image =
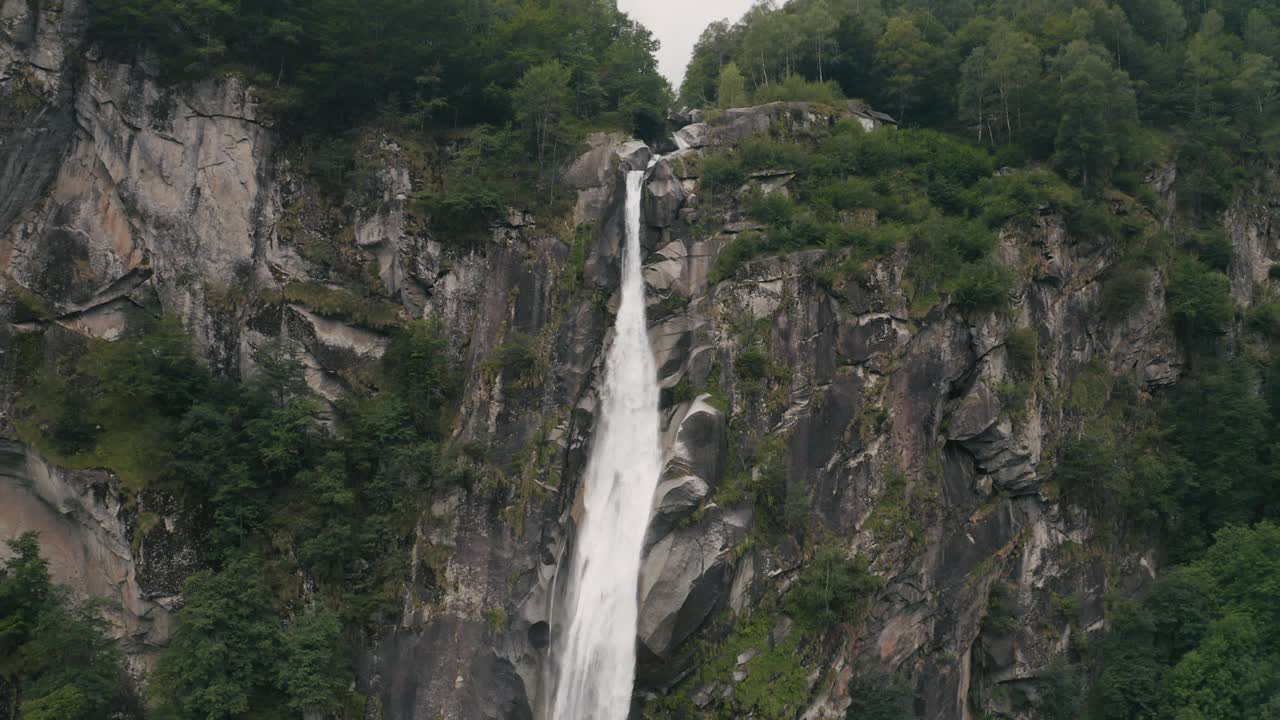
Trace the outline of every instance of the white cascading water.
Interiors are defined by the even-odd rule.
[[[662,461],[659,433],[659,398],[655,362],[646,327],[646,302],[640,255],[640,201],[644,172],[634,170],[626,175],[626,245],[623,258],[621,302],[615,322],[615,337],[607,356],[599,421],[585,475],[585,511],[574,542],[571,577],[573,583],[565,613],[568,619],[556,649],[557,677],[552,717],[556,720],[627,720],[634,677],[638,600],[637,588],[643,543]]]

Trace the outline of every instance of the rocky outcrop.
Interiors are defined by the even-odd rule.
[[[185,319],[200,346],[217,366],[235,368],[239,361],[237,326],[209,309],[211,296],[248,283],[254,271],[255,250],[271,229],[272,216],[263,183],[271,156],[271,134],[256,121],[252,95],[235,79],[205,82],[184,96],[159,86],[138,68],[106,62],[89,63],[74,99],[76,130],[47,192],[12,223],[0,229],[0,271],[47,301],[59,319],[82,318],[82,326],[108,336],[119,332],[117,304],[146,284],[167,311]]]
[[[700,627],[728,591],[735,563],[732,553],[746,537],[750,524],[750,508],[729,509],[705,505],[723,480],[727,447],[727,431],[724,414],[708,403],[706,395],[672,409],[665,443],[668,457],[655,499],[640,580],[640,600],[639,637],[646,649],[656,657],[664,657]]]
[[[867,130],[896,123],[892,117],[874,110],[861,101],[853,100],[835,106],[817,103],[799,102],[778,102],[752,107],[708,111],[694,110],[686,119],[691,121],[676,131],[676,145],[682,149],[699,149],[740,142],[751,135],[772,130],[790,133],[802,133],[818,128],[827,127],[842,119],[849,119],[860,123]]]
[[[49,563],[50,573],[54,580],[105,600],[117,634],[135,675],[149,670],[174,625],[171,613],[177,598],[157,594],[154,587],[146,587],[139,575],[141,545],[136,540],[137,510],[121,506],[116,480],[101,471],[71,471],[58,468],[22,444],[0,439],[0,543],[29,532],[39,533],[42,555]],[[167,564],[181,565],[182,557],[165,558]],[[8,548],[0,544],[0,559],[8,556]]]
[[[1277,232],[1277,222],[1274,203],[1267,202],[1265,189],[1256,186],[1248,193],[1241,196],[1225,214],[1223,225],[1229,239],[1232,251],[1229,267],[1233,300],[1239,305],[1248,306],[1261,299],[1258,295],[1258,290],[1269,286],[1269,279],[1277,274],[1277,258],[1280,254],[1280,236]]]
[[[42,196],[59,169],[67,145],[71,140],[75,127],[73,104],[76,72],[75,61],[87,19],[87,5],[79,0],[50,3],[29,2],[25,0],[3,0],[0,4],[0,191],[0,229],[6,228]]]

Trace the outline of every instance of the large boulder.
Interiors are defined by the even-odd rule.
[[[662,480],[655,491],[653,513],[649,523],[648,537],[655,541],[669,534],[679,522],[692,515],[710,494],[710,489],[705,481],[694,475],[683,475],[676,477]]]
[[[702,395],[690,403],[679,418],[671,424],[670,458],[667,463],[664,476],[669,476],[676,470],[689,473],[702,478],[712,489],[718,486],[724,473],[727,448],[727,432],[724,414],[708,402],[710,396]]]
[[[675,133],[676,144],[682,149],[696,149],[706,147],[714,144],[714,137],[710,127],[705,123],[695,123],[682,128]]]
[[[705,395],[675,409],[664,445],[670,449],[662,480],[656,492],[641,574],[641,613],[639,634],[648,651],[659,657],[682,642],[698,628],[712,610],[726,600],[734,576],[732,550],[745,538],[750,518],[750,510],[731,511],[704,503],[721,481],[727,450],[727,430],[723,413],[708,403]],[[702,507],[704,513],[696,523],[689,522]]]
[[[643,562],[640,578],[640,612],[638,624],[639,639],[650,653],[661,658],[695,632],[711,613],[726,600],[734,577],[734,550],[747,536],[751,511],[712,508],[698,526],[678,529],[662,538],[650,549]]]
[[[644,142],[637,140],[632,140],[619,145],[615,151],[619,164],[619,168],[625,172],[642,171],[647,169],[653,156],[653,152]]]
[[[669,227],[675,223],[681,208],[687,195],[684,188],[674,172],[672,162],[668,159],[664,158],[655,165],[646,183],[643,202],[642,215],[644,222],[650,226],[664,228]]]

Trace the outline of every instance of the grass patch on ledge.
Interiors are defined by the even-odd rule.
[[[346,320],[375,329],[390,329],[400,324],[400,306],[378,298],[361,297],[348,290],[312,282],[292,281],[284,286],[284,299],[303,306],[324,317]]]

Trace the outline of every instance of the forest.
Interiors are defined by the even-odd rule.
[[[847,123],[802,142],[765,136],[707,156],[702,180],[710,193],[733,193],[755,171],[786,166],[798,174],[792,195],[746,196],[743,211],[764,230],[741,235],[716,261],[713,280],[731,279],[751,259],[814,247],[843,252],[846,260],[814,279],[830,289],[856,276],[867,260],[908,248],[914,319],[920,320],[946,296],[963,313],[1003,312],[1013,278],[992,259],[999,230],[1050,209],[1063,213],[1073,234],[1114,239],[1122,258],[1100,287],[1106,310],[1120,315],[1142,301],[1153,274],[1167,278],[1168,305],[1189,372],[1177,387],[1153,393],[1113,378],[1086,378],[1071,392],[1078,424],[1053,458],[1053,483],[1063,500],[1103,518],[1114,546],[1161,537],[1170,567],[1142,595],[1107,597],[1107,632],[1073,641],[1044,683],[1035,711],[1048,720],[1278,720],[1280,709],[1280,299],[1259,297],[1247,314],[1233,304],[1227,274],[1232,252],[1220,221],[1235,198],[1255,192],[1280,150],[1280,4],[1231,0],[952,0],[942,3],[888,0],[761,0],[739,22],[715,22],[703,32],[678,93],[657,72],[653,34],[603,0],[95,0],[89,35],[109,57],[150,59],[175,86],[226,73],[240,74],[261,93],[263,111],[314,182],[339,199],[354,192],[361,130],[376,126],[451,152],[437,184],[415,199],[437,232],[459,232],[517,202],[554,203],[561,172],[589,131],[617,128],[648,141],[666,134],[671,113],[787,100],[832,105],[857,97],[894,116],[898,131],[866,133]],[[430,321],[390,322],[387,355],[329,415],[307,387],[297,350],[284,342],[258,347],[253,378],[218,378],[194,356],[177,321],[155,320],[119,342],[90,341],[53,363],[34,346],[14,348],[30,383],[22,393],[20,430],[48,457],[67,467],[110,467],[132,491],[163,492],[193,519],[205,566],[185,580],[180,625],[143,695],[129,682],[95,605],[53,584],[34,535],[15,540],[0,572],[0,718],[83,720],[142,715],[179,720],[285,717],[357,717],[366,700],[351,689],[353,645],[394,619],[420,505],[446,486],[485,492],[491,481],[469,449],[450,445],[447,425],[460,399],[440,328]],[[849,597],[836,599],[826,578],[805,572],[791,603],[818,632],[856,616],[874,586],[860,565],[825,557]],[[849,720],[914,718],[906,678],[859,678]],[[1011,350],[1021,378],[1007,393],[1035,393],[1036,339],[1025,334]],[[1147,177],[1167,162],[1179,168],[1170,207],[1147,188]],[[850,227],[842,215],[871,207],[881,221],[874,228]],[[528,348],[514,341],[495,363],[528,365]],[[786,500],[757,487],[759,505],[780,507]]]

